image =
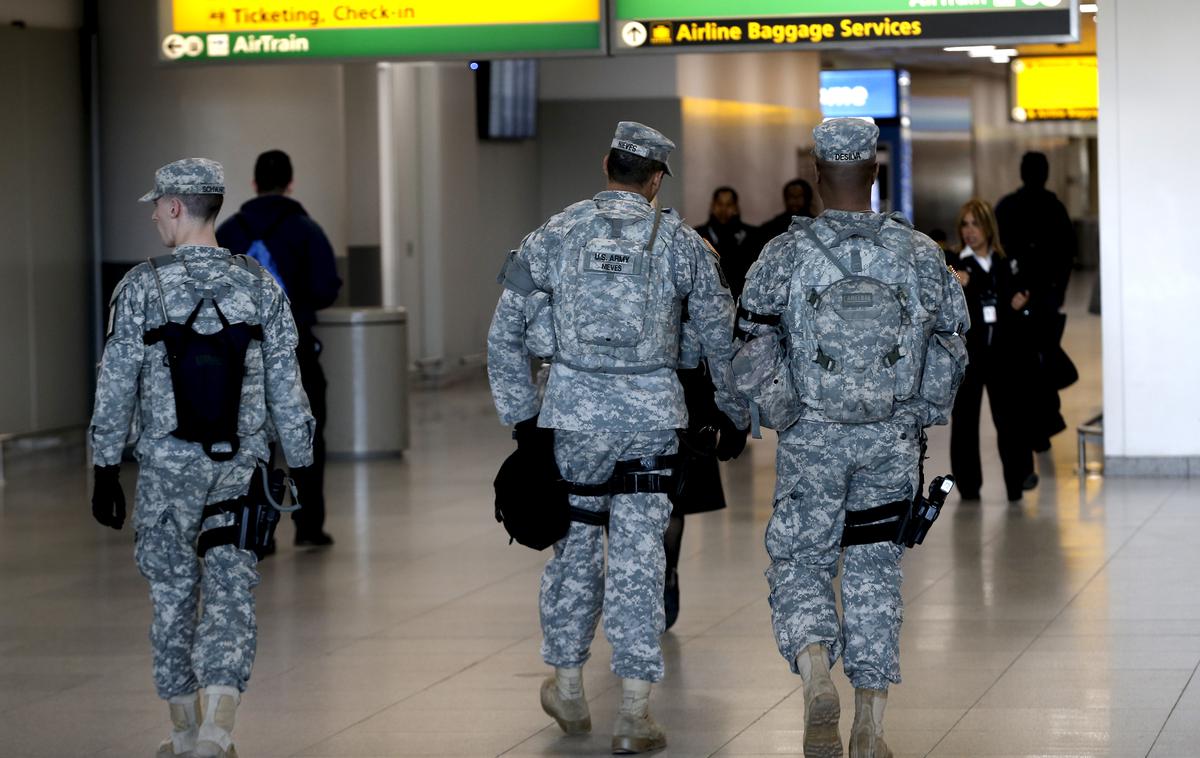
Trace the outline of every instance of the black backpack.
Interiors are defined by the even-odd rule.
[[[164,323],[144,333],[143,340],[147,346],[161,342],[165,345],[175,401],[177,426],[171,434],[180,439],[201,444],[209,458],[215,461],[233,460],[239,450],[238,423],[246,354],[251,342],[263,340],[262,324],[229,323],[218,304],[220,296],[215,290],[197,290],[195,306],[184,323],[171,322],[165,310],[165,299],[157,269],[160,263],[175,260],[170,256],[149,260],[159,293]],[[192,327],[206,304],[214,309],[222,328],[211,334],[200,334]],[[260,275],[261,267],[250,259],[238,255],[234,260],[248,270]]]

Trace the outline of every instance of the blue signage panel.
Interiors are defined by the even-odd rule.
[[[846,117],[861,117],[888,119],[898,117],[897,84],[897,73],[890,69],[869,69],[865,70],[828,70],[820,72],[820,99],[823,116],[827,118]]]

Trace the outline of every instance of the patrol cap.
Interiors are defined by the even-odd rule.
[[[817,160],[830,163],[856,163],[875,160],[879,130],[875,124],[861,119],[853,118],[838,118],[825,121],[813,129],[815,143],[814,154]]]
[[[623,121],[618,124],[611,147],[620,150],[663,163],[666,168],[666,175],[672,175],[667,159],[677,145],[657,130],[634,121]]]
[[[158,169],[155,175],[155,187],[140,198],[138,202],[152,202],[166,195],[225,194],[224,174],[222,165],[215,161],[203,158],[186,158],[168,164]]]

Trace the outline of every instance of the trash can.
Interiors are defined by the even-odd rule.
[[[322,344],[321,363],[327,378],[327,401],[328,419],[325,431],[327,454],[335,459],[398,456],[409,446],[407,314],[403,307],[373,307],[369,308],[330,308],[319,312],[314,332]]]

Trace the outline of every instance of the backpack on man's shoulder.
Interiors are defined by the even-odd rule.
[[[797,219],[791,229],[800,249],[814,251],[798,260],[788,297],[793,333],[788,349],[793,378],[803,403],[820,411],[828,420],[847,423],[865,423],[890,419],[897,403],[909,400],[919,391],[930,315],[920,302],[920,279],[910,227],[889,215],[876,225],[838,229],[822,220]]]
[[[219,303],[230,291],[229,285],[199,286],[190,280],[176,286],[186,286],[193,296],[194,306],[184,322],[172,321],[166,307],[166,295],[158,269],[173,264],[183,265],[181,261],[169,255],[148,260],[157,291],[162,322],[143,333],[144,345],[163,344],[170,373],[177,425],[171,434],[179,439],[200,444],[213,461],[231,461],[240,449],[238,427],[247,352],[253,342],[261,343],[264,339],[261,298],[256,294],[257,322],[229,322]],[[206,307],[211,309],[222,326],[215,333],[203,334],[195,330],[195,323]],[[233,256],[228,264],[245,270],[261,281],[262,270],[256,261],[246,256]]]

